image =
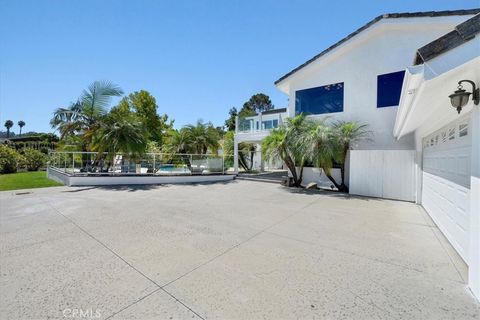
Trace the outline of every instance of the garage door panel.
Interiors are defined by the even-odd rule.
[[[463,259],[468,263],[469,225],[470,221],[469,211],[470,183],[471,138],[468,134],[468,124],[469,114],[465,117],[447,126],[425,138],[423,142],[423,171],[422,194],[422,204],[434,221]]]
[[[435,192],[435,188],[424,188],[424,192],[422,204],[439,228],[447,237],[451,243],[463,259],[467,262],[468,260],[468,231],[469,221],[464,212],[458,210],[458,205],[451,202],[451,200],[446,198]],[[427,178],[424,180],[425,186],[432,183],[442,183],[435,179],[430,179]]]

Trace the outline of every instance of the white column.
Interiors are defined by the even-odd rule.
[[[259,123],[259,131],[263,131],[262,124],[262,114],[263,113],[259,112],[259,119],[258,117],[259,121],[258,119]]]
[[[235,174],[238,174],[238,144],[237,137],[239,130],[239,118],[240,117],[236,116],[235,121],[235,126],[234,145],[234,170]]]
[[[262,154],[261,142],[257,144],[257,150],[256,150],[258,155],[260,159],[260,170],[262,173],[265,169],[264,160]]]
[[[470,195],[470,235],[469,258],[469,274],[468,278],[469,286],[475,296],[480,300],[480,196],[479,198],[480,192],[480,105],[474,105],[473,107],[470,130],[472,139],[471,174]]]
[[[234,138],[234,170],[235,174],[238,174],[239,170],[238,165],[238,144],[237,135],[235,135]]]

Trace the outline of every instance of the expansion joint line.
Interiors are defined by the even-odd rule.
[[[42,198],[41,199],[44,203],[50,207],[58,214],[67,220],[71,223],[83,233],[95,241],[139,274],[146,279],[155,285],[158,288],[140,298],[123,308],[115,312],[105,319],[110,319],[119,313],[127,309],[148,297],[153,294],[159,291],[162,291],[168,295],[187,309],[201,319],[205,319],[204,318],[171,293],[169,292],[162,286],[139,270],[113,250],[82,227],[69,217],[61,212],[60,210],[46,200]]]

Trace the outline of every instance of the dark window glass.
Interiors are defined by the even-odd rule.
[[[259,123],[260,122],[256,121],[256,130],[259,130]]]
[[[262,122],[263,126],[263,129],[270,130],[268,129],[272,129],[272,121],[270,120],[266,121],[264,121]]]
[[[377,78],[377,108],[387,107],[392,106],[398,106],[400,98],[404,76],[404,71],[397,72],[380,75]]]
[[[295,106],[296,114],[304,113],[305,114],[321,114],[339,112],[343,112],[344,88],[343,82],[341,83],[332,84],[320,87],[313,88],[296,91],[295,100]]]
[[[250,131],[252,126],[252,121],[250,120],[240,120],[239,126],[239,130],[242,131]]]
[[[278,120],[273,120],[273,128],[277,128],[278,126]]]

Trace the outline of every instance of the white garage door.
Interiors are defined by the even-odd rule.
[[[467,114],[458,120],[423,139],[423,174],[422,205],[468,265],[469,223],[470,168],[471,154],[471,137],[469,129],[469,122],[470,116]]]

